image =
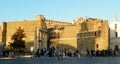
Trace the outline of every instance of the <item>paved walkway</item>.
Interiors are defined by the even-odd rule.
[[[0,59],[0,64],[120,64],[120,57],[83,57],[79,58],[75,57],[67,57],[63,59],[63,61],[56,60],[58,59],[55,57],[50,58],[48,57],[42,57],[40,58],[20,58],[6,59]]]

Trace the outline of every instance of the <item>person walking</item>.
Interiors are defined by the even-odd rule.
[[[57,50],[57,59],[59,60],[63,60],[63,54],[62,50]]]
[[[87,50],[87,56],[90,56],[90,53],[88,49]]]

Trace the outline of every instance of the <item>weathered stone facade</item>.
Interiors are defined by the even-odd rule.
[[[44,20],[44,16],[40,15],[41,16],[38,16],[37,15],[36,20],[25,20],[21,21],[7,22],[3,22],[1,26],[0,35],[1,36],[0,40],[1,42],[5,42],[7,47],[8,46],[10,46],[8,45],[12,42],[11,37],[16,30],[16,29],[20,27],[25,31],[26,37],[24,39],[26,43],[26,48],[29,49],[31,49],[29,48],[34,46],[35,39],[34,35],[35,37],[35,30],[38,28],[42,29],[43,28],[47,28],[45,26],[45,22],[43,25],[42,23],[44,22],[43,18]]]
[[[108,48],[109,43],[108,45],[109,39],[108,41],[109,35],[109,28],[108,23],[109,22],[98,19],[89,18],[85,19],[82,18],[78,19],[78,20],[74,22],[74,24],[64,26],[63,30],[60,31],[62,31],[59,37],[60,38],[51,39],[51,42],[55,44],[57,48],[66,49],[74,49],[74,50],[76,49],[81,50],[85,50],[87,49],[92,50],[90,49],[97,50],[104,50],[102,49],[107,50]]]
[[[81,23],[81,28],[79,33],[78,34],[78,38],[77,36],[78,40],[78,48],[84,50],[88,49],[99,50],[104,50],[102,49],[107,50],[108,48],[109,43],[108,45],[109,39],[108,41],[109,35],[109,29],[108,22],[106,21],[101,20],[97,19],[92,19],[90,18],[86,19],[85,20],[83,19],[82,21],[85,21]]]
[[[101,20],[97,19],[87,18],[88,19],[79,18],[76,22],[75,20],[74,24],[66,22],[55,21],[51,20],[46,20],[43,15],[41,15],[36,17],[36,20],[26,20],[22,21],[8,22],[3,22],[3,23],[0,27],[0,36],[3,36],[0,39],[0,41],[5,42],[6,42],[6,46],[10,44],[8,43],[13,41],[11,41],[11,37],[18,27],[20,27],[24,30],[26,34],[26,38],[23,39],[27,42],[26,43],[27,48],[33,47],[34,45],[35,49],[42,48],[48,48],[52,45],[53,45],[57,48],[64,49],[62,48],[71,49],[77,49],[81,50],[92,49],[97,50],[108,49],[108,34],[109,36],[108,30],[109,32],[108,22],[106,21]]]

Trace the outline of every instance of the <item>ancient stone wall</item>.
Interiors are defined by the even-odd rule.
[[[26,48],[28,48],[34,45],[33,42],[34,44],[34,31],[36,27],[40,27],[40,21],[38,21],[32,20],[34,21],[30,20],[32,21],[24,20],[26,21],[21,21],[11,22],[7,22],[7,26],[6,30],[7,28],[6,35],[6,45],[9,45],[9,42],[12,42],[11,37],[12,36],[15,31],[16,33],[16,28],[17,30],[20,26],[21,28],[22,29],[25,31],[26,37],[24,39],[26,43],[26,46],[29,46]]]
[[[56,44],[57,48],[64,49],[62,48],[71,49],[75,49],[73,50],[77,49],[77,35],[76,35],[79,31],[80,27],[74,26],[76,25],[73,25],[69,26],[65,26],[63,31],[62,31],[61,35],[59,39],[56,39],[50,40]]]
[[[51,42],[57,45],[56,46],[56,47],[61,48],[73,49],[84,50],[88,49],[91,50],[91,49],[96,50],[101,50],[105,49],[104,50],[108,49],[108,40],[109,36],[108,38],[109,32],[108,32],[109,30],[108,23],[109,22],[98,19],[94,19],[90,18],[88,19],[79,19],[79,21],[75,21],[77,22],[73,25],[67,26],[64,27],[64,29],[61,34],[60,38],[56,39],[51,39]]]
[[[108,22],[106,21],[102,21],[104,20],[90,18],[86,19],[81,18],[74,23],[75,24],[65,22],[61,22],[49,20],[45,20],[44,16],[40,16],[42,15],[36,17],[36,20],[27,20],[21,21],[9,22],[3,23],[3,25],[1,27],[0,32],[2,37],[1,39],[0,37],[1,41],[6,41],[6,45],[8,45],[12,42],[11,37],[16,30],[16,28],[17,30],[20,26],[22,30],[23,28],[26,34],[26,38],[24,38],[24,39],[26,43],[27,48],[33,47],[34,45],[34,40],[36,40],[36,41],[35,42],[39,43],[39,40],[43,40],[42,43],[42,48],[47,47],[47,45],[51,43],[51,44],[55,44],[57,48],[64,49],[62,48],[71,49],[76,49],[81,50],[92,49],[97,50],[108,49],[108,41],[109,43],[108,39],[109,31]],[[50,43],[48,42],[47,41],[49,37],[46,36],[48,36],[46,30],[51,28],[55,28],[57,25],[57,27],[61,27],[65,28],[60,31],[60,35],[59,38],[51,39],[50,38]],[[37,27],[39,29],[38,32],[40,31],[39,37],[40,36],[37,40],[35,39],[34,35],[35,37],[35,31]],[[54,32],[57,30],[54,30],[50,32]]]
[[[108,31],[109,31],[108,22],[106,21],[101,20],[97,19],[86,19],[86,21],[81,23],[81,27],[80,31],[78,35],[78,48],[82,50],[86,50],[87,49],[92,50],[90,49],[97,50],[103,50],[104,48],[104,50],[108,49],[108,34],[109,36]]]
[[[109,28],[108,23],[109,22],[105,21],[100,22],[102,23],[100,30],[101,30],[101,38],[100,43],[101,41],[100,46],[100,50],[105,49],[105,50],[108,49],[109,43]]]

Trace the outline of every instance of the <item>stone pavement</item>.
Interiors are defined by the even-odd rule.
[[[75,57],[67,57],[62,60],[64,61],[58,61],[56,57],[48,58],[50,57],[42,57],[40,58],[19,58],[7,59],[3,58],[5,59],[0,59],[0,64],[120,64],[120,57],[83,57],[79,58]]]

